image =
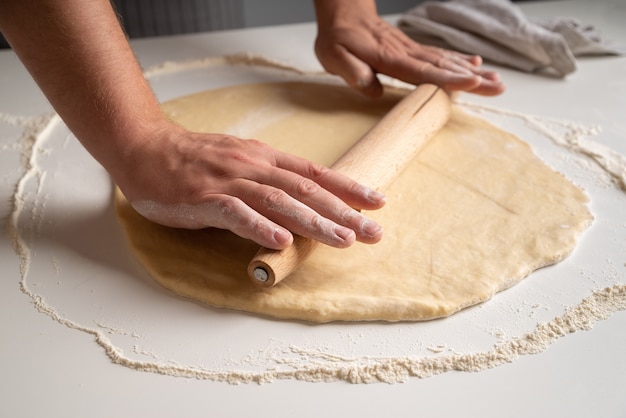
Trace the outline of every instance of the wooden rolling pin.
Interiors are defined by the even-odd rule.
[[[450,111],[450,99],[447,93],[435,85],[425,84],[419,86],[398,103],[361,139],[333,164],[332,168],[360,183],[377,190],[384,190],[417,154],[427,141],[435,135],[449,119]],[[319,242],[302,236],[294,236],[294,243],[289,247],[280,251],[261,248],[248,265],[248,275],[255,284],[262,287],[270,287],[281,281],[297,268],[311,253]]]

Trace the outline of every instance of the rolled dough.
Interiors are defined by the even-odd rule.
[[[257,289],[246,276],[246,266],[259,247],[229,232],[212,228],[196,231],[167,228],[148,221],[136,213],[119,192],[116,196],[117,213],[134,254],[156,281],[176,293],[218,307],[232,308],[274,317],[320,322],[340,320],[425,320],[447,316],[463,308],[488,300],[497,292],[512,286],[537,268],[557,262],[571,252],[579,235],[592,221],[584,192],[539,160],[526,142],[454,107],[451,120],[386,191],[388,202],[384,209],[367,214],[385,227],[384,239],[376,245],[357,244],[344,250],[321,246],[292,276],[270,289]],[[359,138],[403,95],[403,91],[390,91],[380,100],[367,99],[342,86],[311,83],[266,83],[234,86],[195,94],[165,103],[163,107],[173,120],[194,131],[221,132],[264,140],[275,147],[329,166]]]

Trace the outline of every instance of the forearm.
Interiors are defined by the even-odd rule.
[[[109,2],[104,0],[0,0],[0,27],[13,48],[32,75],[57,112],[92,155],[112,173],[123,170],[123,161],[142,140],[149,137],[149,131],[158,127],[164,120],[158,105],[136,61]]]

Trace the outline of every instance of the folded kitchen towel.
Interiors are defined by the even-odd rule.
[[[581,24],[576,19],[559,17],[545,20],[531,20],[524,15],[521,9],[508,0],[452,0],[444,2],[432,1],[424,2],[402,15],[398,24],[399,28],[418,42],[482,56],[486,60],[528,72],[548,69],[560,77],[576,71],[576,56],[587,55],[614,55],[625,54],[625,50],[603,39],[593,27]]]

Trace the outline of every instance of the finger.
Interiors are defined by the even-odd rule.
[[[412,42],[409,48],[409,50],[423,49],[432,53],[437,54],[444,56],[449,59],[465,64],[469,64],[469,67],[479,67],[482,63],[482,57],[478,55],[471,54],[467,54],[460,52],[436,47],[428,45],[419,44]]]
[[[482,68],[475,68],[474,73],[478,75],[487,80],[493,81],[495,82],[500,81],[500,76],[498,72],[484,69]]]
[[[475,73],[474,71],[482,61],[481,57],[474,55],[470,55],[431,46],[423,45],[415,42],[402,32],[394,28],[394,30],[388,32],[389,36],[386,42],[386,51],[394,51],[386,57],[382,62],[389,62],[393,65],[402,65],[402,63],[410,65],[421,62],[424,64],[429,63],[439,68],[448,70],[454,73],[463,74],[470,76]]]
[[[496,95],[502,93],[506,87],[500,82],[498,72],[481,69],[482,57],[416,43],[401,33],[395,33],[399,48],[403,48],[417,62],[401,62],[394,64],[400,68],[404,65],[418,69],[414,76],[418,80],[423,77],[422,81],[403,80],[415,84],[421,82],[431,82],[439,85],[451,91],[461,90],[483,95]],[[437,69],[447,70],[441,72]]]
[[[495,71],[485,69],[479,66],[470,65],[468,68],[472,73],[480,77],[480,84],[473,89],[468,90],[475,94],[490,96],[501,94],[505,89],[505,85],[501,82],[499,73]],[[479,56],[475,56],[481,59],[477,62],[482,62],[482,60]]]
[[[375,73],[370,66],[351,53],[344,47],[340,45],[334,45],[330,50],[318,51],[318,55],[325,69],[329,72],[343,78],[348,85],[369,97],[378,97],[383,93],[383,88]]]
[[[178,228],[199,229],[210,227],[229,230],[245,239],[249,239],[264,247],[277,250],[286,248],[293,243],[293,236],[288,230],[258,213],[239,199],[232,196],[217,194],[211,194],[206,197],[202,203],[192,205],[188,204],[161,204],[145,200],[133,202],[132,206],[143,216],[152,221],[164,225]]]
[[[301,176],[312,180],[347,204],[355,208],[372,210],[381,208],[386,202],[385,196],[381,193],[363,185],[338,172],[307,160],[292,155],[279,153],[275,158],[276,167],[299,174]]]
[[[499,81],[499,77],[496,72],[462,66],[452,61],[439,56],[427,56],[422,55],[422,59],[407,57],[399,59],[383,71],[401,80],[412,84],[431,83],[441,86],[450,91],[467,91],[477,94],[488,96],[500,94],[505,90],[504,84]],[[428,59],[433,62],[423,60]]]
[[[481,84],[475,88],[468,91],[472,93],[485,96],[493,96],[498,95],[504,92],[506,88],[502,82],[498,81],[493,81],[486,79],[481,79]]]
[[[357,238],[355,232],[351,229],[336,223],[322,216],[303,203],[295,199],[283,190],[278,188],[245,180],[240,179],[232,182],[231,193],[238,195],[243,195],[246,203],[253,209],[272,221],[283,226],[296,234],[313,239],[334,247],[345,248],[353,244]]]
[[[472,88],[462,84],[449,84],[445,86],[452,90],[466,90],[476,94],[484,95],[488,96],[501,94],[505,90],[505,86],[500,80],[499,74],[495,71],[487,70],[481,67],[482,59],[480,56],[474,55],[473,56],[437,48],[420,46],[417,53],[411,54],[415,59],[422,60],[427,60],[435,64],[436,67],[459,73],[470,74],[480,77],[476,86]]]
[[[299,175],[287,170],[277,169],[271,171],[268,176],[263,179],[263,183],[270,184],[275,188],[283,190],[294,199],[304,204],[318,214],[342,226],[349,228],[355,232],[357,240],[368,243],[378,242],[382,236],[382,228],[376,223],[372,221],[311,179]]]
[[[397,62],[396,67],[396,77],[402,80],[413,84],[432,83],[442,87],[448,90],[471,90],[479,86],[481,82],[480,76],[475,74],[470,71],[452,63],[440,61],[437,65],[429,62],[407,58]]]

